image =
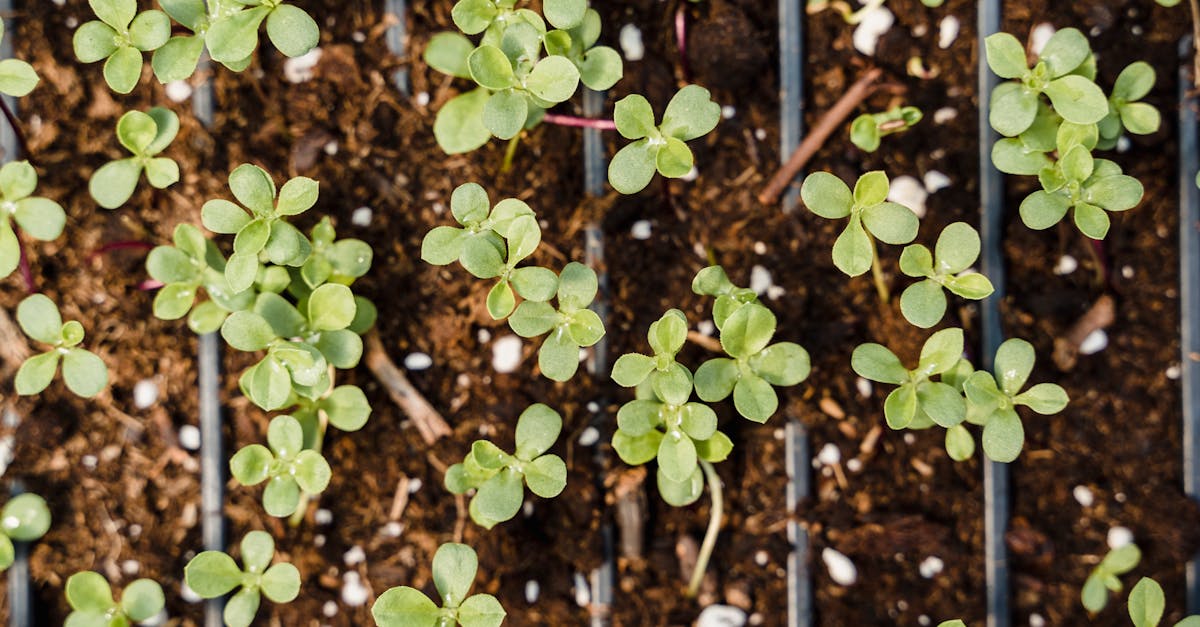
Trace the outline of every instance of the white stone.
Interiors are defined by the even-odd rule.
[[[771,273],[764,267],[760,265],[754,265],[751,270],[750,283],[750,289],[761,296],[773,285],[773,281]]]
[[[147,409],[155,404],[159,396],[159,387],[152,379],[143,379],[136,383],[133,390],[133,394],[134,406],[138,409]]]
[[[767,297],[771,300],[777,300],[782,297],[786,293],[783,287],[777,285],[773,285],[768,288],[766,293]]]
[[[530,580],[526,582],[524,590],[525,598],[528,604],[535,604],[540,595],[540,584],[535,580]]]
[[[1078,503],[1083,507],[1091,507],[1094,503],[1094,494],[1092,490],[1086,486],[1082,485],[1078,485],[1073,488],[1073,496]]]
[[[494,342],[492,347],[493,357],[492,362],[494,370],[499,373],[510,373],[516,370],[522,359],[523,342],[517,335],[505,335]]]
[[[1034,56],[1039,56],[1047,43],[1056,32],[1056,28],[1050,23],[1044,22],[1035,26],[1030,36],[1030,50]]]
[[[600,410],[600,405],[595,401],[589,401],[585,406],[588,412],[594,414],[598,413]]]
[[[933,117],[935,123],[940,125],[951,121],[957,118],[958,112],[954,107],[942,107],[935,111]]]
[[[578,606],[583,607],[587,607],[591,601],[591,591],[587,579],[580,572],[575,572],[573,577],[574,599]]]
[[[318,525],[327,525],[333,522],[333,515],[330,510],[323,508],[318,508],[314,514],[314,522]]]
[[[338,153],[339,149],[339,145],[337,141],[331,141],[326,143],[323,148],[325,153],[329,156],[334,156]]]
[[[716,331],[715,323],[711,320],[703,320],[697,324],[697,331],[702,335],[708,337],[712,337]]]
[[[926,202],[928,195],[924,185],[914,177],[906,175],[902,175],[891,181],[888,199],[905,206],[912,210],[920,218],[924,218],[926,213]]]
[[[1126,265],[1121,268],[1121,273],[1123,278],[1127,279],[1131,279],[1135,277],[1135,272],[1131,266]]]
[[[755,138],[759,141],[765,141],[767,138],[767,132],[761,128],[757,128],[754,133]]]
[[[1106,333],[1103,329],[1096,329],[1089,334],[1081,343],[1079,349],[1079,353],[1083,355],[1091,355],[1099,352],[1105,349],[1108,344],[1108,337]]]
[[[827,547],[822,550],[822,560],[829,572],[831,579],[837,584],[843,586],[849,586],[854,584],[857,579],[857,569],[851,560],[846,556],[831,548]]]
[[[477,333],[477,341],[481,344],[485,344],[491,341],[492,335],[490,331],[485,328],[480,328]]]
[[[140,570],[140,564],[135,560],[126,560],[122,562],[121,567],[122,573],[128,576],[132,576],[137,575]]]
[[[204,600],[185,583],[187,582],[181,582],[180,595],[186,603],[198,603]]]
[[[728,120],[734,118],[736,115],[736,108],[731,105],[723,105],[721,111],[722,118]]]
[[[841,459],[841,453],[839,448],[834,443],[826,443],[821,449],[817,456],[817,460],[822,464],[827,465],[832,465],[840,463]]]
[[[952,183],[950,177],[938,170],[930,170],[923,176],[923,183],[927,192],[932,195],[943,189],[950,187]]]
[[[742,627],[746,624],[747,618],[745,611],[734,606],[713,604],[707,607],[700,613],[696,623],[696,627]]]
[[[1131,140],[1125,135],[1121,135],[1117,140],[1116,149],[1118,153],[1125,153],[1129,151],[1132,146]]]
[[[135,523],[128,526],[128,533],[129,537],[134,539],[139,538],[143,530],[141,525]]]
[[[181,103],[190,99],[193,93],[193,88],[187,81],[180,80],[170,82],[165,85],[165,92],[168,98],[174,102]]]
[[[760,241],[756,241],[753,246],[754,254],[761,255],[765,255],[767,252],[767,246],[764,242]]]
[[[1032,613],[1029,618],[1029,627],[1045,627],[1046,621],[1044,617],[1037,613]]]
[[[361,546],[355,545],[343,554],[343,562],[348,566],[354,566],[363,563],[366,558],[365,552]]]
[[[861,398],[868,398],[872,395],[873,389],[872,383],[868,380],[859,376],[855,382],[857,390]]]
[[[1178,364],[1173,364],[1166,369],[1165,374],[1168,379],[1173,380],[1177,380],[1181,375],[1181,368]],[[7,460],[11,461],[11,452]]]
[[[650,238],[652,233],[652,223],[648,220],[638,220],[631,226],[631,235],[634,239],[641,240],[646,240]]]
[[[858,472],[862,470],[863,466],[863,462],[859,458],[854,458],[846,461],[846,467],[849,471],[854,472]]]
[[[919,564],[918,569],[921,576],[926,579],[931,579],[942,572],[944,569],[944,561],[936,556],[929,556]]]
[[[694,181],[698,178],[699,174],[697,167],[694,164],[690,171],[682,177],[681,176],[681,180],[688,182]]]
[[[9,466],[15,458],[15,437],[10,434],[0,437],[0,476],[3,476]]]
[[[769,554],[763,550],[758,550],[755,555],[755,563],[761,567],[765,567],[769,562]]]
[[[352,40],[357,43],[363,43],[366,41],[367,37],[366,33],[359,31],[354,31],[351,36]]]
[[[431,95],[427,92],[423,91],[416,94],[415,98],[417,105],[423,107],[428,105],[431,100]]]
[[[338,604],[334,601],[330,600],[325,602],[322,607],[322,612],[325,617],[331,618],[337,615],[338,611]]]
[[[312,79],[314,75],[314,70],[323,54],[321,48],[314,48],[307,53],[298,57],[293,57],[286,60],[283,67],[285,78],[292,83],[302,83]]]
[[[89,470],[93,470],[97,467],[98,463],[98,458],[94,455],[85,455],[81,458],[81,462],[84,467]]]
[[[351,221],[353,225],[361,227],[367,227],[371,225],[373,218],[373,211],[371,207],[363,206],[354,210],[351,217]]]
[[[419,371],[429,369],[433,364],[433,360],[429,355],[421,352],[415,352],[407,355],[404,359],[404,365],[407,370],[414,371]]]
[[[68,29],[75,29],[79,24],[78,19],[73,16],[68,16],[64,22]]]
[[[595,445],[600,440],[600,432],[594,427],[588,426],[581,434],[578,440],[578,443],[583,446],[589,447]]]
[[[327,540],[325,534],[316,534],[313,538],[313,545],[318,548],[323,547],[326,543]]]
[[[343,577],[343,585],[341,591],[341,599],[347,606],[354,607],[358,607],[364,605],[367,601],[370,595],[366,587],[364,586],[358,573],[354,571],[347,571]]]
[[[383,535],[393,538],[397,538],[401,536],[403,532],[403,524],[393,521],[386,524],[383,529]]]
[[[895,21],[894,14],[883,6],[878,6],[868,10],[855,30],[853,36],[853,46],[861,53],[868,56],[874,56],[877,48],[879,38],[891,28]]]
[[[1062,255],[1053,270],[1056,275],[1067,275],[1076,271],[1079,265],[1077,259],[1070,255]]]
[[[939,22],[938,46],[942,49],[948,49],[958,37],[960,30],[960,23],[958,19],[952,15],[948,15]]]
[[[639,61],[643,59],[645,54],[645,49],[641,31],[635,24],[626,24],[621,29],[619,33],[619,44],[627,61]]]
[[[903,436],[903,440],[906,444],[910,445],[914,444],[916,440],[914,435],[911,433],[905,433]]]
[[[917,619],[918,624],[922,627],[926,627],[932,624],[932,620],[928,615],[920,614]]]
[[[1114,526],[1108,531],[1106,540],[1109,548],[1114,550],[1133,543],[1134,539],[1132,531],[1125,527],[1121,526]]]
[[[414,478],[409,481],[408,490],[409,494],[414,494],[421,490],[423,486],[423,481],[419,478]]]
[[[192,451],[196,451],[201,448],[202,440],[200,431],[196,426],[188,424],[181,427],[178,436],[180,446],[186,450]]]

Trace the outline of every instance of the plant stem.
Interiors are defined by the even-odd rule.
[[[523,133],[523,130],[509,140],[509,143],[500,170],[501,173],[506,173],[511,170],[516,151]]]
[[[887,286],[874,238],[868,235],[871,246],[872,258],[871,269],[873,280],[881,302],[886,305],[890,300],[890,291]]]
[[[697,562],[686,593],[688,598],[693,598],[697,596],[707,568],[708,563],[715,547],[723,516],[724,505],[721,481],[712,464],[704,460],[698,461],[706,477],[712,499],[709,524],[698,555]]]
[[[28,158],[30,154],[24,133],[15,115],[3,98],[0,98],[0,109],[12,130],[20,148],[21,153]],[[5,155],[6,158],[15,159],[16,155]]]
[[[546,113],[542,121],[546,123],[562,126],[578,128],[588,128],[611,131],[616,129],[615,122],[605,119],[593,119],[567,115]]]
[[[37,292],[24,243],[18,234],[17,239],[19,251],[19,268],[27,293],[32,294]]]
[[[288,523],[290,527],[297,528],[303,521],[312,497],[309,493],[302,491],[299,503],[296,510],[289,519]],[[323,443],[328,425],[328,415],[323,411],[318,411],[318,419],[317,432],[314,445],[312,449],[318,454],[322,454]]]
[[[1192,18],[1193,34],[1193,48],[1195,52],[1194,59],[1194,65],[1193,82],[1196,87],[1200,89],[1200,0],[1190,0],[1190,6]]]
[[[687,56],[687,28],[686,5],[681,2],[676,12],[674,23],[681,70],[685,82],[691,83],[691,71]]]

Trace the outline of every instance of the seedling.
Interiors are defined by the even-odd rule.
[[[1101,140],[1099,145],[1100,149],[1109,149],[1115,146],[1123,130],[1138,135],[1147,135],[1158,131],[1161,125],[1161,115],[1157,109],[1151,105],[1140,101],[1150,92],[1156,81],[1156,74],[1152,66],[1141,61],[1129,64],[1118,76],[1108,100],[1110,113],[1098,123]]]
[[[453,465],[445,474],[445,486],[452,494],[462,494],[474,488],[476,492],[470,503],[469,512],[474,522],[489,529],[516,516],[524,501],[524,485],[541,498],[553,498],[559,495],[566,486],[567,472],[566,465],[559,456],[547,453],[561,434],[562,422],[561,416],[548,406],[539,403],[530,406],[519,417],[515,432],[516,448],[515,454],[508,454],[488,440],[477,440],[463,462]]]
[[[66,220],[65,212],[59,203],[43,197],[33,196],[38,183],[37,173],[28,161],[6,163],[0,170],[0,279],[8,277],[20,265],[21,247],[13,226],[13,221],[23,231],[39,241],[51,241],[61,236]]]
[[[726,321],[731,314],[745,304],[759,303],[756,292],[748,288],[742,288],[733,284],[724,270],[721,266],[709,266],[699,271],[692,281],[692,291],[699,295],[713,296],[715,300],[712,309],[714,323],[718,329],[722,329]]]
[[[40,78],[32,66],[27,62],[16,59],[5,59],[0,61],[0,93],[16,98],[28,95],[40,83]],[[0,24],[0,40],[4,38],[5,32],[4,27]]]
[[[89,182],[89,191],[94,200],[105,209],[114,209],[124,204],[132,196],[144,170],[149,184],[158,189],[164,189],[179,181],[180,175],[178,163],[171,159],[157,156],[170,145],[178,133],[179,127],[178,115],[168,109],[156,106],[147,112],[131,111],[123,115],[117,124],[117,139],[134,156],[109,162],[94,172]]]
[[[980,238],[976,230],[965,223],[957,222],[946,227],[939,236],[934,254],[925,246],[917,244],[907,246],[902,253],[899,264],[901,271],[908,276],[925,279],[909,286],[902,294],[900,303],[902,313],[909,322],[920,328],[929,328],[937,324],[944,315],[947,304],[944,288],[964,298],[975,300],[984,299],[995,290],[985,275],[966,271],[978,258],[981,248]]]
[[[286,221],[287,217],[302,214],[316,204],[319,192],[318,182],[306,177],[297,177],[288,181],[277,191],[272,177],[261,168],[250,164],[243,164],[233,171],[229,178],[230,190],[242,206],[223,199],[210,200],[203,205],[201,215],[204,226],[215,233],[235,235],[234,250],[224,270],[231,291],[239,292],[249,289],[259,274],[264,259],[276,265],[300,267],[307,261],[312,251],[312,245],[298,229]]]
[[[1097,124],[1108,114],[1108,103],[1102,90],[1094,83],[1095,61],[1086,37],[1077,28],[1066,28],[1057,31],[1046,43],[1038,60],[1031,69],[1028,65],[1024,46],[1010,33],[996,33],[986,38],[985,43],[988,66],[1001,78],[1018,80],[997,85],[991,96],[990,122],[993,128],[1003,135],[1011,137],[1021,134],[1033,124],[1038,112],[1040,95],[1045,94],[1058,114],[1067,121],[1082,125]]]
[[[314,289],[325,283],[334,283],[344,285],[350,285],[368,272],[373,260],[373,251],[368,243],[355,239],[336,240],[336,232],[329,218],[325,216],[313,229],[311,233],[312,251],[308,259],[300,269],[300,273],[304,286],[310,289]]]
[[[274,603],[289,603],[298,596],[301,582],[299,571],[290,563],[272,563],[275,552],[275,544],[270,534],[263,531],[250,531],[240,544],[243,567],[239,567],[232,557],[221,551],[205,551],[192,558],[185,567],[185,583],[201,598],[217,598],[238,590],[227,602],[223,613],[224,623],[227,627],[249,627],[258,611],[262,595]]]
[[[278,416],[272,420],[268,429],[268,441],[270,448],[257,444],[248,445],[237,452],[230,460],[231,475],[242,485],[254,486],[267,481],[263,494],[263,505],[269,515],[280,517],[286,517],[294,514],[301,501],[301,491],[311,495],[321,494],[328,485],[332,475],[330,466],[318,451],[304,449],[304,431],[300,423],[292,416]]]
[[[1107,606],[1109,593],[1118,594],[1124,589],[1119,577],[1129,572],[1140,562],[1141,552],[1135,544],[1127,544],[1110,551],[1090,573],[1081,590],[1081,603],[1088,611],[1094,614],[1100,612]]]
[[[19,326],[32,339],[51,346],[50,350],[27,359],[20,367],[15,378],[15,387],[18,395],[35,395],[46,389],[57,373],[61,360],[64,380],[68,388],[77,395],[86,398],[95,397],[108,383],[108,370],[104,362],[96,354],[79,347],[85,336],[83,327],[78,321],[69,321],[64,324],[57,306],[45,295],[35,294],[24,299],[17,307],[17,318]]]
[[[89,4],[99,19],[87,22],[76,30],[73,40],[74,53],[82,63],[92,63],[106,59],[103,72],[105,80],[112,90],[121,94],[128,94],[133,90],[141,76],[143,59],[142,53],[155,50],[166,44],[171,34],[171,22],[166,13],[156,10],[149,10],[139,13],[136,0],[89,0]]]
[[[223,12],[217,13],[219,17],[211,22],[205,34],[205,41],[214,60],[244,68],[257,47],[259,40],[258,31],[265,21],[267,34],[273,45],[285,56],[296,57],[307,53],[319,44],[319,26],[305,11],[282,0],[237,0],[235,5],[225,0]],[[194,0],[189,4],[196,6]]]
[[[895,245],[907,244],[916,238],[920,220],[910,208],[887,200],[891,184],[883,171],[871,171],[858,178],[852,194],[849,187],[836,176],[827,172],[817,172],[806,177],[801,189],[802,200],[812,213],[830,219],[849,218],[849,223],[835,242],[832,251],[834,265],[853,278],[871,270],[881,300],[886,302],[889,298],[875,244],[876,239]]]
[[[898,106],[885,112],[861,115],[852,122],[850,132],[851,141],[860,148],[868,152],[874,152],[880,147],[882,137],[902,132],[914,126],[924,117],[919,108],[908,106]]]
[[[406,586],[390,588],[378,598],[372,607],[372,616],[380,627],[482,627],[499,627],[507,614],[493,595],[483,593],[470,595],[470,589],[478,571],[478,559],[473,549],[463,544],[449,543],[438,547],[432,563],[432,573],[435,586],[442,600],[441,607],[419,590]]]
[[[8,569],[15,560],[15,549],[12,541],[30,542],[42,538],[51,526],[51,514],[45,500],[38,495],[31,493],[24,493],[11,498],[0,512],[0,573]]]
[[[966,404],[961,393],[954,386],[942,381],[933,381],[931,377],[945,374],[960,362],[963,350],[963,333],[961,329],[953,328],[935,332],[923,345],[917,368],[908,370],[896,355],[880,344],[868,343],[856,347],[852,355],[852,368],[860,376],[873,381],[898,385],[885,399],[884,412],[887,423],[892,429],[927,428],[935,424],[950,429],[962,423],[966,416]]]
[[[152,619],[162,611],[165,605],[165,598],[161,585],[150,579],[138,579],[125,586],[119,602],[114,599],[113,592],[105,577],[94,571],[82,571],[69,577],[65,586],[67,601],[72,610],[63,627],[124,627]]]
[[[164,320],[176,320],[190,313],[188,324],[195,333],[202,334],[218,330],[230,312],[250,308],[254,303],[254,293],[248,290],[232,294],[224,275],[226,261],[214,243],[206,238],[198,228],[189,224],[181,224],[176,227],[173,238],[174,246],[158,246],[150,252],[146,264],[150,277],[164,284],[154,299],[154,316]],[[201,302],[193,308],[202,287],[212,300]]]
[[[1165,596],[1160,585],[1152,579],[1144,577],[1131,590],[1128,601],[1128,612],[1134,627],[1158,627],[1165,609]],[[1200,615],[1194,615],[1185,618],[1175,624],[1175,627],[1200,627]]]
[[[1135,178],[1122,174],[1120,167],[1111,161],[1093,158],[1087,146],[1081,144],[1070,147],[1052,169],[1047,167],[1039,173],[1044,189],[1033,192],[1023,200],[1020,206],[1020,214],[1027,227],[1038,230],[1046,229],[1060,222],[1069,210],[1074,210],[1074,222],[1083,234],[1098,241],[1105,238],[1110,226],[1110,219],[1107,212],[1119,212],[1134,208],[1141,200],[1144,192],[1142,184]]]
[[[614,119],[618,132],[625,138],[633,141],[613,156],[608,171],[609,183],[622,194],[634,194],[645,188],[653,178],[656,171],[669,178],[680,178],[687,175],[693,168],[694,156],[685,142],[698,138],[712,131],[720,120],[722,108],[712,100],[708,90],[695,85],[688,85],[679,91],[668,104],[660,125],[656,125],[654,112],[649,102],[638,94],[627,96],[615,105]]]
[[[556,381],[567,381],[575,375],[580,359],[580,349],[594,345],[606,334],[603,322],[597,313],[588,308],[598,292],[598,278],[593,270],[577,262],[569,262],[560,273],[556,295],[557,309],[548,303],[526,300],[517,306],[509,320],[509,327],[520,336],[528,339],[549,333],[539,350],[538,359],[539,367],[545,376]]]

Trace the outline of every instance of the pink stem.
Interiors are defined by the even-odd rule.
[[[152,244],[141,241],[122,241],[107,244],[93,252],[88,257],[88,262],[94,261],[98,257],[102,256],[110,252],[118,250],[131,249],[149,250],[154,247]]]
[[[1095,253],[1097,258],[1100,263],[1103,280],[1106,287],[1111,287],[1111,261],[1108,256],[1105,245],[1103,240],[1098,240],[1087,238]]]
[[[691,82],[691,72],[687,57],[687,38],[686,9],[685,5],[681,3],[677,10],[675,17],[675,32],[683,77],[685,82]]]
[[[138,289],[142,291],[150,291],[158,289],[163,287],[165,285],[163,283],[153,279],[145,280],[138,284]]]
[[[602,119],[596,119],[582,118],[574,116],[548,113],[544,115],[543,121],[550,124],[578,128],[591,128],[601,130],[616,130],[616,126],[613,121]]]
[[[18,234],[19,256],[19,269],[28,294],[32,294],[36,292],[36,288],[24,244]]]

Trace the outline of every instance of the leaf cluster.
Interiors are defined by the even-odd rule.
[[[269,447],[258,444],[252,444],[242,448],[230,460],[231,475],[242,485],[253,486],[266,482],[263,494],[263,504],[268,514],[279,517],[290,516],[295,512],[301,500],[302,492],[313,495],[320,494],[329,484],[332,474],[329,464],[319,452],[305,448],[304,428],[294,417],[283,415],[274,418],[269,425],[267,438]]]
[[[473,549],[463,544],[447,543],[438,548],[432,561],[432,574],[435,586],[442,600],[441,607],[418,589],[407,586],[389,588],[377,599],[371,610],[375,623],[383,627],[499,627],[507,614],[493,595],[483,593],[471,595],[470,591],[478,569],[478,559]]]
[[[836,267],[852,278],[869,271],[876,258],[875,239],[894,245],[904,245],[916,239],[920,221],[912,210],[900,204],[887,200],[890,189],[889,177],[883,171],[873,171],[865,174],[856,181],[853,192],[841,179],[827,172],[816,172],[806,177],[801,189],[802,200],[809,210],[819,216],[830,219],[849,218],[849,223],[836,240],[832,250],[833,261]]]
[[[559,456],[547,453],[558,439],[562,428],[562,417],[548,406],[539,403],[530,406],[519,416],[515,432],[516,450],[510,455],[488,440],[475,440],[470,453],[462,461],[450,467],[445,476],[445,486],[453,494],[463,494],[472,489],[476,490],[469,506],[470,517],[478,524],[489,529],[516,516],[524,500],[524,487],[542,498],[555,498],[566,488],[567,467]]]
[[[125,113],[118,122],[116,132],[119,143],[134,156],[108,162],[93,173],[89,183],[89,194],[104,209],[117,209],[131,198],[144,171],[151,186],[158,189],[165,189],[180,180],[179,164],[172,159],[158,156],[175,139],[180,126],[177,114],[163,107],[154,107],[146,112],[132,111]]]
[[[721,117],[721,107],[712,100],[708,90],[696,85],[687,85],[673,96],[664,112],[661,124],[656,124],[653,108],[647,99],[637,94],[628,96],[615,104],[614,119],[618,132],[625,138],[633,141],[615,154],[609,164],[608,175],[610,183],[616,190],[624,194],[634,194],[645,188],[657,172],[668,178],[682,178],[692,171],[695,157],[686,142],[706,135],[716,127]]]
[[[66,619],[63,627],[126,627],[152,619],[162,611],[165,605],[165,598],[161,585],[150,579],[138,579],[125,586],[119,601],[115,600],[109,582],[99,573],[92,571],[81,571],[67,578],[65,590],[68,603],[72,610]]]
[[[56,201],[34,195],[38,182],[38,175],[29,161],[15,161],[0,167],[0,278],[7,278],[20,264],[21,249],[13,224],[35,239],[42,241],[52,241],[60,236],[65,225],[66,217],[64,210]]]
[[[49,350],[31,357],[20,366],[14,382],[18,395],[36,395],[47,388],[55,376],[61,362],[64,380],[69,390],[81,397],[90,398],[100,393],[108,383],[108,370],[103,360],[94,353],[79,347],[85,336],[83,326],[77,321],[63,322],[59,309],[47,296],[35,294],[25,298],[17,307],[17,320],[20,327],[30,338],[50,346]]]
[[[1141,560],[1141,550],[1135,544],[1127,544],[1110,551],[1090,573],[1081,589],[1081,603],[1090,613],[1098,613],[1107,606],[1109,593],[1118,594],[1122,591],[1123,587],[1119,577],[1133,570]]]
[[[9,500],[0,512],[0,573],[11,566],[15,558],[15,549],[12,541],[30,542],[41,538],[48,531],[51,524],[51,514],[45,500],[39,495],[31,493],[22,493]]]
[[[897,106],[885,112],[861,114],[851,123],[850,138],[852,143],[867,152],[874,152],[880,148],[882,137],[906,131],[921,121],[923,114],[919,108],[911,106]]]
[[[1158,627],[1165,610],[1165,596],[1161,587],[1156,581],[1144,576],[1134,587],[1131,591],[1128,600],[1128,612],[1134,627]],[[1174,627],[1200,627],[1200,614],[1187,617],[1176,623]]]
[[[230,555],[219,551],[205,551],[192,558],[185,567],[185,583],[201,598],[217,598],[237,590],[227,601],[223,614],[226,627],[249,627],[258,611],[263,596],[274,603],[289,603],[298,596],[301,582],[299,570],[291,564],[284,562],[272,564],[275,553],[275,545],[271,535],[263,531],[252,531],[246,534],[240,544],[242,564],[241,568]]]
[[[898,265],[905,275],[922,280],[907,287],[901,295],[901,312],[909,322],[920,328],[929,328],[941,321],[947,308],[946,290],[969,300],[982,300],[993,293],[994,287],[986,276],[968,270],[980,255],[981,243],[977,231],[967,223],[957,222],[947,226],[939,236],[933,252],[923,245],[917,244],[909,245],[903,251]]]

